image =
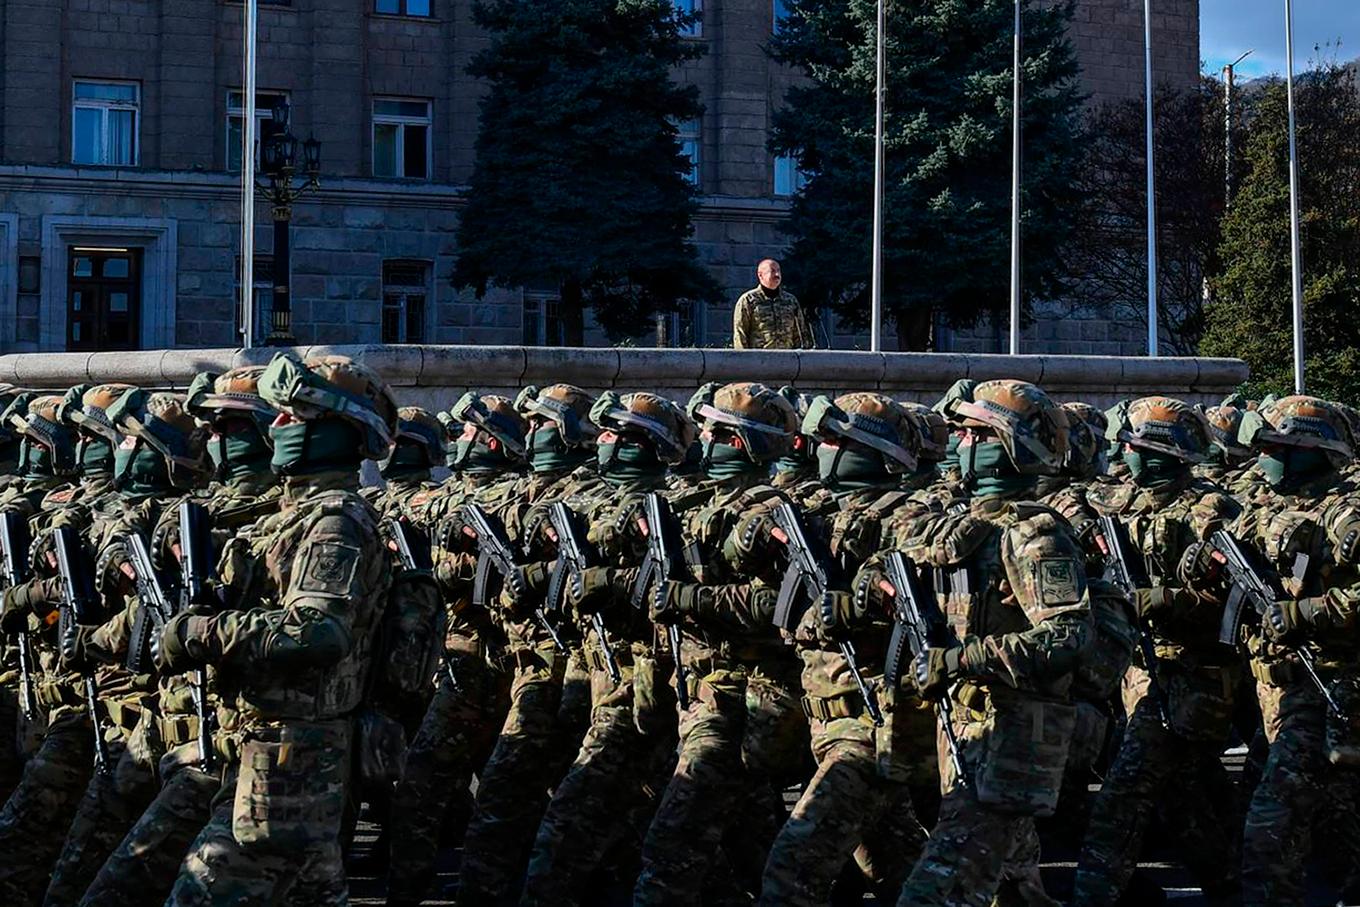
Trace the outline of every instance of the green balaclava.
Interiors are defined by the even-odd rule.
[[[514,468],[516,464],[500,450],[493,450],[487,445],[485,435],[479,431],[475,439],[460,438],[456,443],[456,455],[451,468],[458,471],[476,475],[481,474],[502,473]]]
[[[819,443],[816,454],[820,480],[830,489],[851,491],[886,483],[891,478],[884,464],[883,456],[875,451],[843,441],[838,444]]]
[[[208,452],[220,480],[229,482],[270,471],[273,452],[268,441],[251,418],[225,418],[215,423],[213,433],[208,444]]]
[[[599,443],[596,448],[597,467],[602,478],[612,486],[619,487],[639,482],[654,480],[664,475],[668,465],[658,458],[654,446],[645,440],[636,437],[618,436],[612,441]]]
[[[363,441],[357,429],[348,421],[338,418],[323,418],[312,420],[294,421],[270,427],[270,434],[273,444],[271,467],[277,474],[288,476],[310,475],[330,471],[353,471],[358,469],[362,460]]]
[[[45,446],[25,438],[21,443],[19,451],[20,467],[25,477],[33,479],[43,479],[52,477],[54,473],[54,458],[51,450]]]
[[[962,438],[959,433],[951,431],[947,440],[944,457],[938,464],[936,468],[939,473],[944,474],[953,468],[958,468],[960,463],[959,450]]]
[[[709,478],[721,481],[729,480],[755,472],[765,471],[766,467],[753,461],[746,450],[733,444],[717,440],[710,434],[704,438],[701,465],[702,470]]]
[[[124,497],[136,498],[163,492],[172,488],[166,460],[159,452],[144,442],[130,437],[114,451],[114,477],[117,490]]]
[[[1161,452],[1129,445],[1123,455],[1123,460],[1129,469],[1130,476],[1138,486],[1153,489],[1164,487],[1181,479],[1191,470],[1189,464],[1180,458]]]
[[[555,473],[569,471],[590,460],[590,449],[581,444],[573,448],[567,444],[557,424],[550,421],[536,423],[526,436],[526,455],[533,473]]]
[[[1294,488],[1329,474],[1334,469],[1324,450],[1293,445],[1280,445],[1271,451],[1262,451],[1258,457],[1258,469],[1274,488]]]
[[[111,442],[102,437],[92,436],[81,436],[77,446],[77,458],[81,477],[88,480],[107,479],[113,475],[115,461],[114,452]]]
[[[961,439],[958,451],[962,479],[978,497],[1009,496],[1031,489],[1037,484],[1037,476],[1022,474],[1015,467],[1003,443],[996,439],[978,441],[971,438]]]

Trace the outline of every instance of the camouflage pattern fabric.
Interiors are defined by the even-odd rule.
[[[809,349],[815,346],[814,336],[801,305],[793,294],[781,288],[772,298],[759,286],[743,294],[736,302],[733,319],[734,327],[733,345],[735,349]]]

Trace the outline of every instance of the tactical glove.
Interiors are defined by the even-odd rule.
[[[65,629],[60,638],[61,661],[64,668],[68,670],[80,673],[88,673],[94,666],[88,657],[87,645],[89,634],[93,632],[94,627],[85,627],[71,622]]]
[[[943,648],[931,647],[920,652],[913,661],[912,670],[918,693],[924,699],[938,699],[946,693],[953,680],[962,673],[961,663],[964,649],[960,647]]]
[[[1199,594],[1221,596],[1224,592],[1224,576],[1221,556],[1208,541],[1198,541],[1187,546],[1177,566],[1177,573],[1182,582]]]
[[[821,633],[825,636],[833,638],[841,637],[860,621],[863,615],[863,610],[853,594],[839,591],[829,591],[824,593],[817,605],[817,615]]]
[[[1267,611],[1263,627],[1268,637],[1278,642],[1295,642],[1308,635],[1308,631],[1316,627],[1320,618],[1326,616],[1327,610],[1325,598],[1307,598],[1300,600],[1287,600],[1274,602]]]
[[[609,604],[613,595],[613,570],[607,567],[593,566],[585,568],[572,578],[566,591],[567,602],[580,614],[591,614],[605,609]]]
[[[214,618],[183,613],[177,615],[167,622],[161,634],[160,643],[156,650],[157,666],[162,674],[170,675],[182,673],[203,666],[211,656],[205,639],[214,627]]]
[[[655,623],[668,624],[678,623],[685,614],[693,613],[697,608],[702,587],[698,584],[673,581],[666,581],[661,595],[650,599],[649,613],[651,618]]]
[[[548,578],[548,571],[544,564],[536,562],[514,568],[504,580],[501,598],[503,603],[512,614],[521,615],[531,609],[536,599],[542,597]]]

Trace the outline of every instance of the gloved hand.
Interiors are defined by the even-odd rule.
[[[816,613],[821,634],[829,638],[836,638],[842,636],[858,623],[863,615],[863,610],[853,593],[837,591],[826,591],[816,605]]]
[[[167,622],[161,634],[155,655],[157,666],[162,674],[170,675],[182,673],[202,666],[207,663],[210,653],[205,640],[214,627],[215,618],[182,613]]]
[[[522,615],[532,607],[535,597],[545,588],[548,577],[548,569],[541,563],[536,562],[518,566],[505,578],[502,591],[502,601],[513,614]]]
[[[697,606],[701,589],[701,585],[670,580],[665,582],[660,596],[649,595],[649,614],[653,622],[664,624],[678,623],[686,613],[692,613]]]
[[[590,614],[603,610],[611,602],[613,590],[613,572],[611,568],[599,566],[585,567],[569,582],[566,592],[567,602],[580,614]]]
[[[1263,626],[1264,631],[1270,639],[1281,642],[1297,642],[1307,635],[1309,630],[1315,628],[1318,618],[1326,614],[1326,602],[1324,598],[1307,598],[1300,600],[1286,600],[1274,602],[1267,611]]]
[[[460,513],[454,513],[443,520],[437,527],[435,540],[438,547],[448,552],[455,553],[470,551],[474,548],[475,537],[464,531],[465,525]]]
[[[1197,592],[1220,596],[1224,591],[1224,575],[1222,557],[1208,541],[1197,541],[1187,546],[1177,566],[1177,573],[1182,582]]]
[[[86,673],[94,667],[88,657],[87,648],[88,637],[96,628],[87,626],[82,626],[71,622],[65,629],[60,638],[60,647],[62,666],[68,670],[80,673]]]
[[[36,614],[41,618],[56,609],[59,598],[59,581],[55,578],[40,580],[34,580],[19,586],[7,589],[4,594],[3,605],[0,611],[0,628],[12,633],[27,628],[29,614]]]
[[[920,652],[913,661],[912,672],[919,695],[924,699],[937,699],[946,693],[954,678],[961,674],[962,647],[953,647],[949,648],[931,647]]]

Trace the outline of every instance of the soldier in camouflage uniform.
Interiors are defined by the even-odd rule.
[[[156,719],[163,756],[157,765],[161,789],[99,870],[83,899],[86,904],[129,905],[162,901],[169,894],[180,865],[193,839],[211,817],[211,800],[221,787],[223,768],[234,759],[236,742],[231,734],[240,721],[233,704],[209,694],[209,706],[215,713],[214,748],[206,765],[198,748],[199,730],[189,679],[182,674],[159,678],[159,714]],[[215,543],[228,578],[248,544],[251,527],[280,507],[282,488],[270,465],[272,454],[268,430],[277,412],[258,395],[258,382],[263,366],[240,366],[221,375],[202,373],[191,383],[186,400],[186,409],[208,426],[207,452],[214,466],[214,482],[193,497],[210,513]],[[179,540],[178,509],[170,507],[161,514],[148,547],[173,576],[180,571],[174,549]]]
[[[816,458],[816,440],[799,432],[795,435],[789,452],[775,461],[771,482],[772,486],[789,493],[791,497],[800,500],[820,489]],[[809,402],[808,395],[799,393],[795,388],[785,385],[778,392],[791,403],[800,421],[806,412]]]
[[[280,353],[259,380],[259,395],[281,413],[272,426],[272,468],[285,478],[281,509],[265,520],[251,541],[248,561],[255,567],[243,580],[240,609],[176,615],[162,631],[157,661],[167,676],[213,664],[219,689],[240,711],[239,756],[229,770],[213,816],[192,846],[170,898],[178,905],[268,902],[344,904],[347,898],[339,838],[350,765],[353,717],[367,685],[376,626],[386,605],[391,578],[390,562],[379,538],[377,513],[358,495],[360,462],[387,456],[395,429],[397,406],[378,375],[339,355],[300,360]]]
[[[1233,529],[1240,540],[1255,547],[1284,579],[1285,597],[1272,608],[1257,630],[1244,632],[1270,749],[1264,773],[1251,801],[1243,838],[1243,903],[1255,907],[1304,904],[1304,861],[1310,853],[1315,829],[1331,804],[1353,811],[1359,802],[1360,754],[1355,716],[1360,714],[1360,674],[1357,670],[1357,602],[1360,598],[1360,489],[1339,471],[1350,463],[1355,449],[1346,418],[1337,407],[1313,397],[1291,395],[1244,415],[1237,440],[1260,452],[1244,514]],[[1300,645],[1313,652],[1319,673],[1346,716],[1332,715],[1294,653]],[[1351,840],[1341,837],[1329,843],[1341,844],[1340,866],[1353,874],[1359,861]],[[1316,836],[1327,844],[1326,826]]]
[[[635,890],[636,904],[695,902],[714,876],[714,862],[736,798],[755,800],[754,788],[771,783],[769,778],[753,778],[743,770],[745,754],[754,747],[771,746],[790,715],[801,722],[796,708],[799,664],[772,626],[775,589],[745,577],[740,566],[751,563],[748,539],[737,532],[736,517],[786,499],[768,484],[769,463],[786,453],[796,429],[796,416],[789,402],[764,385],[742,383],[701,388],[690,402],[689,413],[703,422],[703,467],[707,480],[678,495],[673,505],[686,543],[686,562],[693,581],[671,580],[653,603],[653,618],[662,623],[679,622],[690,704],[679,716],[679,759],[643,844],[642,869]],[[748,682],[752,677],[773,693],[762,698],[761,715],[748,727]],[[748,733],[764,735],[767,742],[747,742]]]
[[[1077,523],[1105,513],[1120,518],[1152,584],[1135,592],[1134,607],[1154,639],[1161,699],[1148,694],[1147,664],[1125,676],[1125,708],[1129,718],[1120,749],[1094,804],[1075,880],[1075,904],[1104,905],[1118,901],[1137,863],[1145,830],[1161,803],[1176,802],[1168,813],[1181,846],[1178,851],[1211,898],[1231,897],[1236,886],[1233,817],[1218,815],[1207,795],[1215,782],[1217,759],[1227,741],[1239,664],[1234,652],[1217,641],[1221,600],[1187,587],[1179,567],[1188,550],[1239,515],[1241,507],[1218,487],[1194,476],[1193,468],[1209,451],[1209,428],[1200,414],[1185,403],[1162,396],[1134,400],[1123,414],[1112,411],[1108,437],[1121,442],[1131,481],[1098,483],[1085,487],[1084,500],[1088,513],[1067,511]]]
[[[444,465],[447,454],[445,444],[446,427],[436,416],[419,407],[407,406],[399,409],[395,442],[391,455],[379,466],[384,485],[364,488],[361,493],[380,513],[384,519],[410,517],[409,503],[423,492],[429,492],[438,487],[432,480],[432,468]]]
[[[1007,862],[1033,863],[1025,851],[1034,849],[1033,817],[1053,812],[1076,714],[1069,698],[1073,675],[1091,633],[1084,563],[1078,543],[1060,515],[1030,502],[1038,476],[1058,470],[1067,449],[1067,421],[1064,412],[1035,386],[1019,381],[987,381],[976,386],[972,400],[956,399],[948,404],[953,418],[965,433],[958,448],[962,479],[971,491],[967,510],[923,517],[906,530],[901,546],[914,562],[938,575],[935,593],[960,646],[924,650],[911,666],[918,691],[927,700],[949,691],[955,700],[955,725],[962,742],[967,785],[961,784],[946,759],[940,762],[945,795],[930,840],[903,887],[900,905],[988,905],[999,889]]]
[[[1105,435],[1108,425],[1104,414],[1088,404],[1077,402],[1062,403],[1069,425],[1069,438],[1068,451],[1061,469],[1056,475],[1041,477],[1036,492],[1041,501],[1073,485],[1084,485],[1105,472]]]
[[[1225,404],[1205,409],[1205,418],[1209,426],[1211,442],[1211,448],[1205,462],[1196,467],[1196,474],[1215,482],[1230,492],[1234,492],[1238,484],[1255,460],[1254,452],[1236,440],[1242,419],[1247,409]]]
[[[759,285],[743,294],[736,302],[733,319],[733,345],[735,349],[809,349],[816,346],[815,339],[807,318],[797,298],[782,287],[782,278],[779,263],[767,258],[759,264],[757,271]]]
[[[472,561],[460,547],[458,509],[476,494],[513,490],[526,463],[525,438],[527,423],[504,396],[467,393],[449,411],[450,423],[462,426],[451,463],[455,476],[439,488],[414,495],[407,506],[414,522],[433,537],[449,539],[435,548],[436,573],[448,610],[447,671],[442,671],[418,732],[411,741],[393,797],[388,884],[388,905],[419,905],[429,888],[447,812],[471,808],[468,786],[489,757],[509,707],[509,673],[500,666],[505,637],[489,616],[471,607]]]
[[[474,812],[466,832],[457,901],[461,905],[515,904],[526,864],[551,788],[568,768],[565,756],[577,750],[588,720],[588,699],[582,702],[582,682],[588,682],[580,652],[580,639],[555,611],[541,620],[534,612],[544,608],[553,543],[542,529],[549,505],[562,498],[590,497],[602,483],[595,469],[595,437],[599,431],[589,417],[594,397],[571,384],[559,384],[540,389],[532,385],[521,390],[514,407],[527,422],[526,455],[531,472],[521,480],[473,498],[500,521],[527,554],[527,561],[493,604],[493,616],[507,642],[505,657],[513,673],[510,705],[494,748],[480,774]]]
[[[808,530],[826,536],[834,567],[847,584],[807,607],[793,633],[802,663],[803,708],[811,722],[811,747],[819,767],[774,843],[765,866],[760,903],[771,905],[824,904],[830,901],[832,885],[847,860],[853,858],[880,899],[895,897],[927,834],[915,819],[906,785],[913,764],[924,751],[933,753],[932,715],[912,694],[887,694],[882,677],[888,635],[880,572],[859,569],[881,548],[884,517],[912,503],[900,479],[916,472],[920,429],[902,407],[880,394],[855,393],[812,401],[801,430],[820,439],[817,454],[820,480],[831,493],[804,511],[812,522]],[[847,640],[854,644],[860,670],[882,710],[885,725],[875,727],[839,644]],[[884,825],[907,834],[883,834]],[[755,530],[769,536],[770,525]]]
[[[152,801],[158,789],[157,764],[163,750],[156,681],[148,663],[135,675],[127,665],[129,642],[141,604],[132,583],[124,536],[134,532],[149,540],[158,520],[183,494],[206,478],[205,435],[178,395],[144,392],[135,388],[125,391],[107,410],[107,418],[125,438],[116,453],[115,484],[118,492],[91,513],[87,539],[95,554],[96,588],[104,603],[105,622],[97,627],[72,624],[62,641],[63,659],[72,670],[97,669],[102,707],[108,718],[107,746],[112,764],[109,772],[95,772],[73,821],[46,895],[46,904],[61,905],[77,902],[123,836]]]
[[[648,792],[664,782],[675,740],[674,700],[664,682],[670,659],[647,615],[632,606],[629,596],[646,549],[636,527],[644,494],[664,490],[667,467],[683,458],[694,433],[693,425],[676,404],[647,392],[619,396],[611,392],[602,395],[591,409],[591,419],[601,430],[597,445],[597,467],[608,492],[568,499],[599,558],[567,590],[569,608],[583,640],[592,693],[590,726],[571,767],[557,786],[536,834],[521,904],[591,903],[600,893],[587,885],[612,846],[630,843],[632,829],[649,821],[655,804]],[[604,652],[607,646],[616,661],[620,679],[612,678]],[[606,630],[604,639],[597,633],[592,618],[598,616]]]

